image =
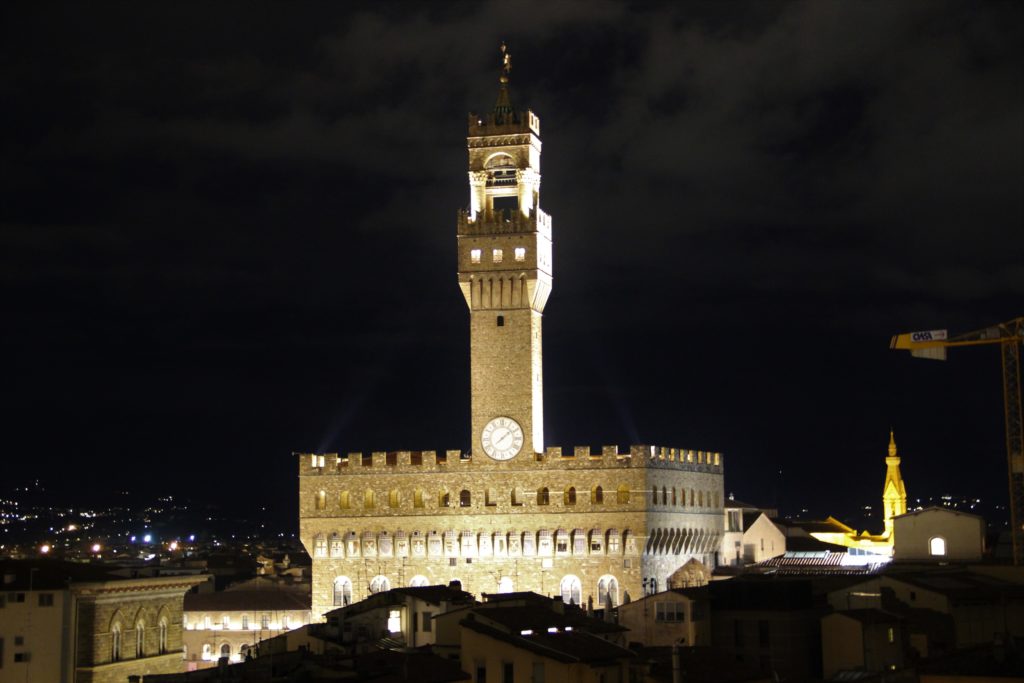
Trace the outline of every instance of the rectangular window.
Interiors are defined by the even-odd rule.
[[[470,253],[471,263],[475,264],[479,264],[481,262],[482,250],[480,249],[472,249]]]
[[[25,593],[12,593],[11,596],[11,601],[15,603],[25,603]]]
[[[523,247],[515,247],[514,252],[515,260],[519,262],[525,261],[526,249]]]
[[[514,683],[514,667],[512,662],[502,662],[502,683]]]
[[[388,631],[391,633],[397,633],[401,631],[401,623],[400,610],[396,609],[390,609],[387,624]]]
[[[495,263],[501,263],[503,260],[503,250],[495,248],[492,252],[492,261]]]
[[[38,593],[38,605],[41,607],[52,607],[54,604],[54,595],[51,593]]]
[[[260,621],[261,629],[269,629],[269,614],[262,614]]]
[[[533,665],[532,679],[531,683],[545,683],[545,667],[543,662],[534,662]]]
[[[894,630],[891,626],[887,630],[887,638],[889,643],[894,643]]]
[[[243,614],[241,618],[241,624],[242,630],[249,630],[249,618],[247,614]]]
[[[475,683],[486,683],[486,664],[479,661],[476,665],[475,675],[474,679]]]
[[[18,652],[14,654],[14,663],[21,663],[29,661],[29,654],[26,652]]]
[[[432,612],[426,611],[422,613],[422,630],[425,632],[432,632]]]
[[[498,315],[496,321],[498,327],[503,327],[504,325],[505,319],[504,321],[504,316],[500,315]]]

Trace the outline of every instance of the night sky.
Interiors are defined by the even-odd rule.
[[[947,364],[919,360],[887,349],[891,334],[923,328],[967,332],[1024,314],[1024,7],[1018,2],[601,3],[503,2],[327,4],[38,4],[4,9],[0,18],[0,261],[3,481],[7,487],[37,476],[53,487],[55,498],[123,489],[220,501],[244,510],[265,504],[282,521],[297,518],[295,452],[470,448],[468,314],[456,281],[456,210],[467,205],[466,114],[494,106],[501,40],[512,51],[512,102],[539,115],[543,143],[541,205],[554,219],[554,288],[544,318],[546,440],[549,445],[652,443],[726,453],[726,491],[751,502],[840,513],[854,503],[880,500],[889,427],[895,429],[910,497],[950,492],[1006,500],[1006,473],[1001,378],[997,346],[953,351]]]

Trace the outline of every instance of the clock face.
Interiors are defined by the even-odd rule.
[[[481,442],[485,453],[493,459],[501,461],[509,460],[517,455],[520,451],[524,441],[522,428],[514,419],[506,417],[496,417],[487,423],[482,431]]]

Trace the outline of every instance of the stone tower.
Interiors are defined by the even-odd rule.
[[[512,106],[508,88],[510,65],[509,54],[502,45],[504,60],[496,105],[491,113],[469,116],[467,144],[471,206],[458,215],[458,274],[460,286],[470,311],[472,453],[482,453],[497,461],[509,461],[521,452],[530,456],[544,452],[541,318],[552,284],[551,218],[539,208],[541,140],[539,119],[531,110],[517,111]]]
[[[883,492],[884,529],[883,536],[891,538],[893,530],[893,517],[904,514],[907,510],[905,486],[900,471],[900,464],[901,460],[897,455],[897,449],[894,439],[894,435],[891,430],[886,462],[887,468]]]

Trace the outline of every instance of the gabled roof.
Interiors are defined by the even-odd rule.
[[[256,589],[223,591],[210,593],[190,593],[185,595],[184,611],[191,612],[240,611],[265,611],[274,610],[307,611],[311,609],[311,594],[292,590],[275,590],[271,588]]]
[[[931,506],[917,510],[910,511],[896,516],[892,519],[900,519],[920,515],[927,513],[931,514],[942,513],[971,518],[976,519],[982,522],[984,521],[981,516],[955,509],[939,506]]]

